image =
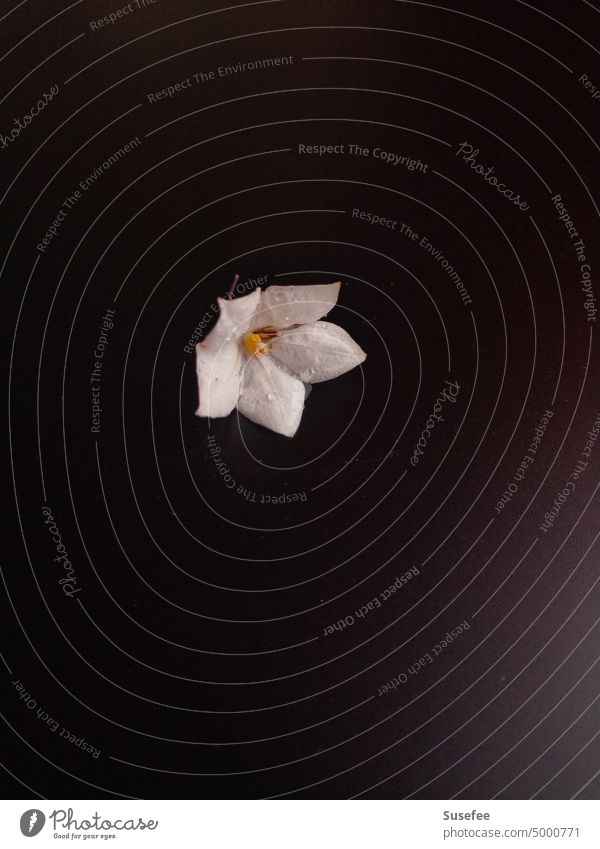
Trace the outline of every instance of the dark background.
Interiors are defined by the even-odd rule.
[[[584,243],[593,281],[598,270],[598,101],[579,80],[583,73],[599,87],[599,9],[584,0],[420,3],[397,0],[277,0],[228,4],[157,0],[94,32],[89,24],[126,4],[24,2],[1,5],[2,135],[56,83],[58,94],[0,154],[4,350],[9,364],[6,492],[2,579],[2,784],[4,797],[91,798],[350,798],[598,798],[598,446],[547,533],[539,528],[572,474],[599,414],[597,345],[572,241],[550,198],[559,193]],[[363,367],[312,389],[297,436],[290,441],[234,415],[210,423],[197,418],[193,355],[183,351],[195,328],[236,275],[282,284],[343,281],[331,319],[345,327],[369,355]],[[146,95],[219,66],[290,54],[293,64],[217,78],[152,104]],[[45,252],[36,249],[67,196],[110,155],[137,136],[142,143],[102,174],[69,212]],[[90,377],[106,308],[116,310],[102,366],[100,433],[92,433]],[[446,379],[461,386],[456,404],[447,403],[417,467],[408,461]],[[520,210],[455,154],[463,141],[530,207]],[[553,414],[533,463],[504,510],[495,511],[548,408]],[[42,508],[51,511],[72,565],[77,593],[68,598]],[[471,300],[465,305],[443,265],[400,232],[402,222],[429,240],[460,276]],[[412,157],[428,165],[426,172],[347,153],[350,143]],[[353,614],[414,566],[419,574],[362,619]],[[206,448],[212,434],[237,488],[228,489]],[[298,153],[298,144],[345,144],[345,154],[317,156]],[[463,621],[469,626],[420,670],[414,666]],[[395,230],[355,220],[354,207],[398,221]],[[380,687],[402,673],[407,682],[381,696]],[[263,502],[301,492],[304,501]],[[328,625],[355,619],[327,635]]]

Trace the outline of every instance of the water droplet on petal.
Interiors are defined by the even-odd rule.
[[[276,396],[275,395],[274,393],[268,393],[267,395],[267,399],[270,401],[274,400]]]

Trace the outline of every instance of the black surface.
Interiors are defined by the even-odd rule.
[[[0,154],[4,347],[10,362],[6,529],[2,569],[2,781],[5,797],[346,798],[598,798],[598,460],[598,364],[595,315],[598,266],[598,121],[600,102],[581,77],[600,87],[598,40],[600,10],[588,2],[360,2],[154,3],[94,32],[89,23],[119,9],[119,3],[2,4],[2,135],[55,83],[59,92]],[[281,283],[343,282],[331,320],[344,326],[369,355],[363,367],[312,389],[297,436],[289,441],[234,415],[209,423],[195,417],[194,357],[184,350],[194,329],[235,275]],[[141,142],[83,190],[43,253],[36,247],[77,185],[135,136]],[[94,354],[106,309],[116,311],[102,362],[100,433],[91,433]],[[446,380],[459,383],[416,466],[410,457]],[[494,509],[517,471],[547,409],[554,412],[532,462],[503,510]],[[528,207],[518,208],[456,154],[464,142]],[[193,74],[278,55],[294,61],[194,84]],[[412,568],[417,575],[362,618],[354,614]],[[73,568],[71,582],[59,562],[44,511],[51,513]],[[585,247],[585,265],[552,200],[559,194]],[[300,154],[299,144],[345,144],[344,154]],[[378,148],[428,165],[412,170],[372,155]],[[393,229],[355,219],[356,208],[398,221]],[[186,78],[191,86],[153,104],[147,96]],[[223,479],[207,448],[212,434],[231,477]],[[431,649],[463,621],[469,626],[436,656]],[[571,479],[588,438],[592,447],[585,469]],[[68,740],[61,728],[100,751],[97,756]],[[557,498],[561,508],[549,531],[542,524]],[[463,300],[442,257],[460,277],[468,294]],[[381,687],[402,673],[407,681],[381,696]],[[588,264],[594,301],[580,288]],[[349,154],[350,144],[370,149],[366,156]],[[415,242],[400,231],[403,223],[420,235]],[[424,235],[442,256],[425,251]]]

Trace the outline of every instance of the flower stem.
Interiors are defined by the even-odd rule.
[[[226,294],[227,299],[233,299],[234,295],[234,290],[236,285],[239,280],[239,274],[235,274],[232,282]]]

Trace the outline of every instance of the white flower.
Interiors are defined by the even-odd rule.
[[[367,356],[342,327],[319,320],[336,304],[341,283],[271,287],[264,290],[257,289],[245,296],[231,300],[219,298],[220,315],[216,324],[204,340],[196,345],[196,365],[199,399],[196,415],[214,418],[228,416],[237,405],[238,411],[254,422],[286,436],[293,437],[301,420],[305,397],[305,383],[316,383],[335,378],[363,362]]]

